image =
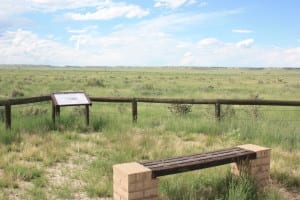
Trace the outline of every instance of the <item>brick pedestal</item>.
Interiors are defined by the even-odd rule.
[[[113,199],[116,200],[158,200],[158,190],[157,192],[158,184],[158,179],[152,179],[152,175],[151,170],[136,162],[131,163],[117,164],[113,166]]]
[[[232,166],[232,173],[238,175],[242,173],[246,173],[254,179],[256,183],[259,190],[263,190],[265,186],[269,184],[270,178],[270,161],[271,149],[269,148],[259,146],[251,144],[248,144],[239,146],[238,147],[256,152],[256,159],[247,161],[243,161],[239,163],[233,163]]]

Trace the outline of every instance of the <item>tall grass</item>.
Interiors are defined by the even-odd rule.
[[[11,142],[20,141],[20,132],[15,130],[15,129],[10,130],[5,128],[4,126],[2,127],[0,127],[0,143],[7,145],[13,143]]]
[[[219,169],[215,169],[213,174],[210,169],[205,170],[200,173],[194,172],[187,173],[180,175],[173,176],[164,178],[160,185],[160,190],[162,194],[162,199],[170,199],[174,200],[178,199],[189,199],[193,200],[202,199],[237,200],[262,199],[262,197],[259,197],[255,184],[250,177],[244,176],[233,176],[224,166]]]
[[[157,159],[202,152],[248,143],[252,143],[272,148],[271,177],[283,187],[299,189],[300,171],[299,164],[295,158],[299,157],[299,124],[300,110],[296,107],[287,108],[242,106],[222,106],[222,119],[219,123],[214,116],[214,107],[209,105],[195,105],[182,109],[188,111],[183,114],[165,104],[138,103],[138,119],[136,123],[132,123],[131,104],[121,103],[94,103],[90,110],[90,126],[86,126],[82,109],[74,107],[61,107],[61,115],[54,126],[51,117],[51,103],[47,103],[12,107],[12,129],[7,131],[0,117],[0,198],[9,198],[10,189],[23,186],[18,183],[23,179],[34,184],[25,192],[24,199],[34,199],[52,197],[64,199],[73,198],[77,190],[67,183],[54,187],[47,176],[47,169],[61,163],[67,165],[76,158],[76,163],[80,168],[73,178],[83,182],[83,190],[89,198],[112,196],[112,165],[117,163]],[[16,87],[25,97],[41,95],[56,91],[73,90],[86,91],[89,96],[139,96],[189,98],[250,98],[257,95],[262,98],[299,100],[298,71],[268,70],[259,71],[235,70],[203,70],[181,69],[168,70],[146,69],[78,69],[70,70],[62,69],[52,70],[46,68],[42,70],[0,69],[1,73],[8,77],[0,82],[0,97],[10,97]],[[263,194],[258,194],[250,178],[244,177],[232,177],[228,171],[230,166],[224,166],[161,178],[159,188],[161,199],[283,199],[275,186]],[[86,156],[87,160],[80,160],[82,155]],[[31,170],[27,166],[34,166]]]

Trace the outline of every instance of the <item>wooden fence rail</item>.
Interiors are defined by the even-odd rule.
[[[48,96],[40,96],[36,97],[22,98],[14,99],[0,100],[0,106],[4,106],[8,104],[11,105],[19,105],[23,104],[36,103],[45,101],[49,101],[51,100],[51,96],[50,95]]]
[[[280,106],[300,106],[300,101],[292,101],[274,100],[270,100],[248,99],[191,99],[169,98],[143,98],[135,97],[137,98],[119,97],[90,97],[91,101],[98,102],[124,102],[131,103],[134,98],[137,102],[150,103],[160,103],[181,104],[216,104],[216,103],[228,105],[261,105]]]
[[[215,116],[218,121],[221,117],[221,105],[253,105],[276,106],[300,106],[300,101],[269,100],[249,99],[193,99],[171,98],[145,98],[139,97],[141,98],[119,97],[90,97],[91,102],[98,102],[121,103],[132,103],[132,118],[135,123],[137,121],[138,113],[138,103],[157,103],[180,104],[209,104],[215,106]],[[13,105],[17,105],[49,101],[51,100],[51,95],[46,95],[48,96],[43,96],[24,98],[0,100],[0,106],[5,106],[5,123],[7,128],[11,128],[11,110]]]

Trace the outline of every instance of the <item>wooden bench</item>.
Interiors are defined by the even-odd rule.
[[[123,200],[131,199],[129,200],[138,199],[158,199],[157,187],[159,180],[157,177],[195,170],[207,168],[227,164],[232,163],[232,172],[237,175],[238,175],[242,169],[244,171],[253,177],[260,188],[268,183],[269,179],[270,161],[270,150],[271,149],[250,144],[204,153],[196,154],[187,156],[183,156],[153,161],[127,163],[114,165],[113,168],[113,179],[114,199]]]
[[[152,178],[155,178],[161,176],[167,175],[184,172],[194,170],[207,168],[211,167],[230,163],[237,162],[248,159],[248,160],[257,158],[255,152],[238,147],[221,150],[205,153],[197,154],[186,156],[182,156],[168,159],[153,161],[144,162],[140,163],[142,165],[152,170]]]

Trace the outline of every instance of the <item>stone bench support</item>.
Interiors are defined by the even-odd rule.
[[[248,160],[242,161],[238,163],[232,163],[232,167],[231,169],[232,173],[236,175],[240,175],[241,173],[245,173],[252,177],[254,180],[259,190],[263,190],[265,186],[269,184],[270,178],[270,163],[271,149],[269,148],[259,146],[251,144],[245,144],[247,145],[242,145],[238,146],[238,147],[256,152],[256,159],[252,160]]]
[[[113,200],[158,200],[158,188],[159,178],[152,178],[152,170],[136,162],[130,162],[132,163],[117,164],[113,166]],[[233,174],[238,175],[242,173],[246,173],[253,177],[256,183],[259,190],[263,189],[269,182],[270,178],[270,159],[271,149],[250,144],[242,145],[237,147],[256,152],[256,159],[250,160],[244,160],[240,162],[236,163],[232,163],[232,167],[231,170]]]
[[[157,189],[159,180],[157,178],[153,179],[152,176],[151,170],[136,162],[119,164],[113,166],[113,191],[114,189],[113,198],[115,200],[153,200],[158,199],[158,193]]]

